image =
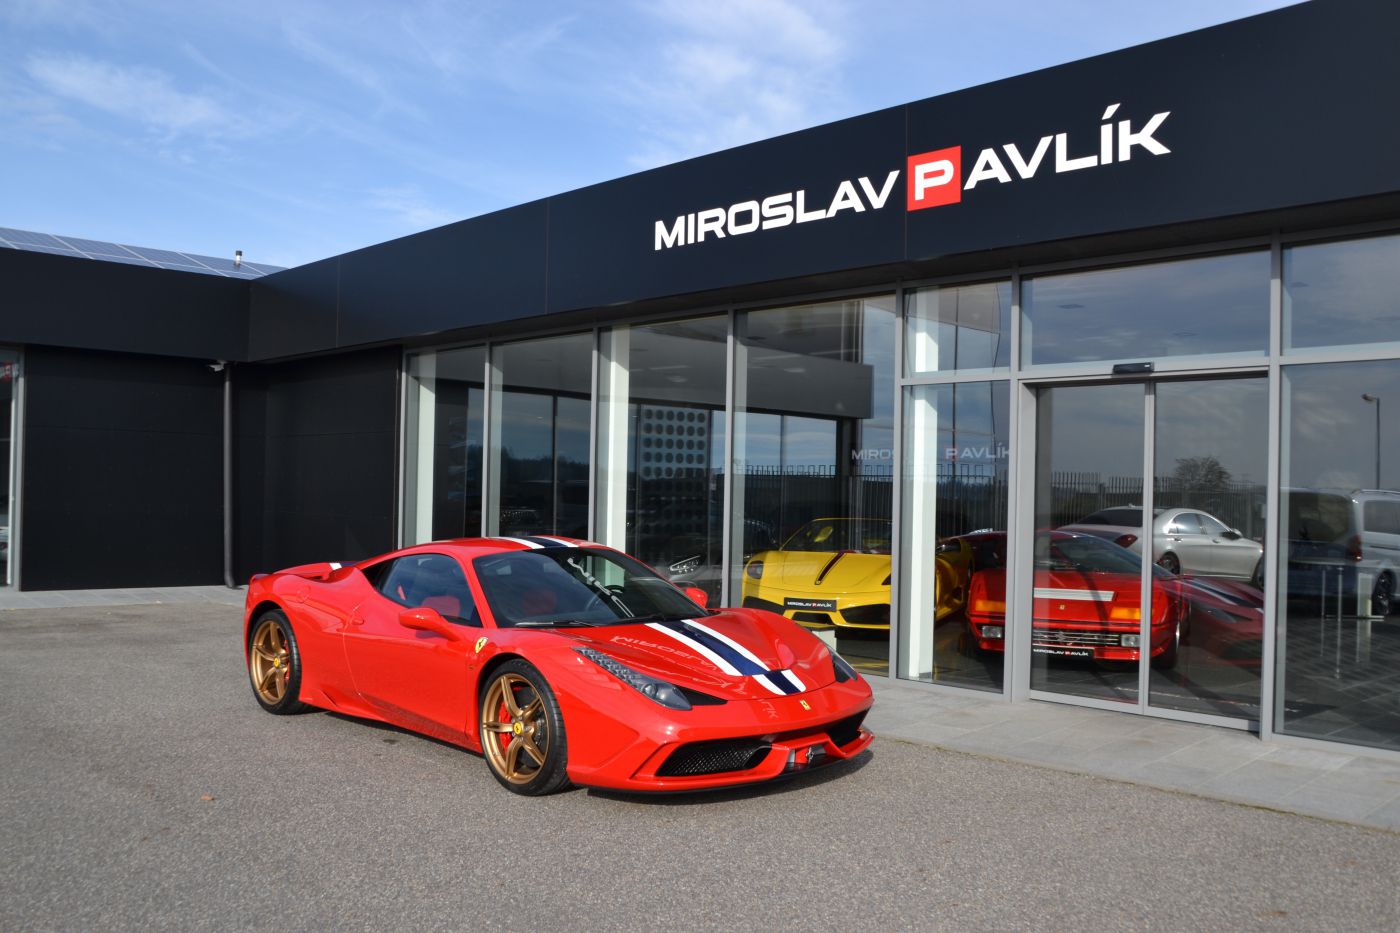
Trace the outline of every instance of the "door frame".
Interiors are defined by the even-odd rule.
[[[1033,560],[1039,396],[1042,389],[1070,386],[1138,384],[1144,387],[1143,418],[1143,516],[1152,515],[1154,486],[1147,478],[1155,475],[1155,392],[1150,389],[1163,382],[1198,381],[1251,378],[1265,380],[1269,397],[1268,454],[1265,555],[1276,554],[1276,493],[1277,407],[1274,368],[1261,361],[1260,365],[1122,377],[1085,375],[1020,379],[1014,383],[1014,412],[1017,423],[1016,474],[1009,579],[1020,581],[1033,579]],[[1013,701],[1036,700],[1261,733],[1275,704],[1273,650],[1277,559],[1265,560],[1264,640],[1261,648],[1259,713],[1250,719],[1159,707],[1150,705],[1150,660],[1139,657],[1137,702],[1131,703],[1054,692],[1031,687],[1032,600],[1008,594],[1010,669],[1008,673],[1009,698]],[[1142,569],[1140,605],[1149,606],[1151,580],[1149,556]],[[1149,644],[1150,614],[1141,621],[1143,644]]]

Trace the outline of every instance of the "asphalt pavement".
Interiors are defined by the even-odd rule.
[[[969,930],[1384,930],[1400,928],[1400,835],[883,738],[858,760],[767,789],[652,798],[575,790],[544,799],[521,799],[499,788],[478,756],[411,734],[327,713],[275,718],[258,709],[245,682],[237,608],[192,604],[9,610],[0,619],[0,930],[442,929],[579,930],[729,929],[746,927]]]

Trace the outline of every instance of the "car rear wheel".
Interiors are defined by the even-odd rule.
[[[1179,659],[1180,644],[1182,639],[1183,622],[1178,621],[1164,651],[1152,659],[1152,666],[1160,670],[1170,670],[1175,668]]]
[[[1174,575],[1179,575],[1181,570],[1180,562],[1178,558],[1175,554],[1169,552],[1162,555],[1158,562],[1159,566],[1168,572]]]
[[[479,705],[480,738],[484,756],[495,779],[513,793],[530,796],[549,794],[567,787],[565,730],[557,699],[543,676],[534,666],[523,660],[511,660],[495,670],[482,689]]]
[[[266,711],[280,715],[302,712],[310,708],[298,700],[301,677],[301,660],[294,632],[286,616],[278,610],[268,610],[261,614],[250,628],[248,648],[248,664],[251,684],[256,699]]]

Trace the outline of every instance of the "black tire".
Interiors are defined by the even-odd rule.
[[[299,700],[299,693],[302,676],[302,663],[294,631],[285,614],[274,608],[260,614],[250,626],[246,648],[251,687],[256,700],[265,711],[278,715],[289,715],[308,711],[312,708]]]
[[[1174,575],[1179,575],[1181,571],[1181,567],[1179,559],[1174,553],[1168,552],[1163,554],[1157,563],[1165,570]]]
[[[1262,555],[1257,562],[1250,580],[1250,584],[1261,590],[1264,588],[1264,582],[1265,572]]]
[[[1176,667],[1179,659],[1180,645],[1183,635],[1184,621],[1178,621],[1173,631],[1172,637],[1164,651],[1151,659],[1152,667],[1162,670],[1170,670]]]
[[[537,668],[522,659],[513,659],[494,669],[481,686],[478,698],[478,725],[483,754],[493,777],[510,792],[527,796],[540,796],[560,791],[567,787],[567,740],[562,714],[555,695],[547,681]],[[506,704],[513,701],[514,711]]]
[[[1393,575],[1389,572],[1383,572],[1377,579],[1373,589],[1371,601],[1371,611],[1372,615],[1384,617],[1389,615],[1392,609],[1395,595],[1395,581]]]

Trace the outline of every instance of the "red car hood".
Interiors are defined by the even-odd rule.
[[[1131,625],[1135,620],[1134,615],[1140,606],[1140,579],[1135,575],[1107,572],[1037,569],[1034,575],[1033,611],[1036,621],[1100,623],[1118,622]],[[1153,622],[1159,623],[1165,620],[1174,604],[1173,598],[1179,591],[1177,582],[1154,579]],[[1005,600],[1005,569],[990,569],[979,572],[986,575],[982,583],[989,598]]]
[[[805,692],[834,682],[831,660],[821,641],[792,622],[772,614],[742,609],[726,609],[712,615],[686,621],[605,626],[588,629],[558,629],[556,633],[577,643],[597,649],[636,670],[667,681],[727,699],[770,699],[776,695]]]

